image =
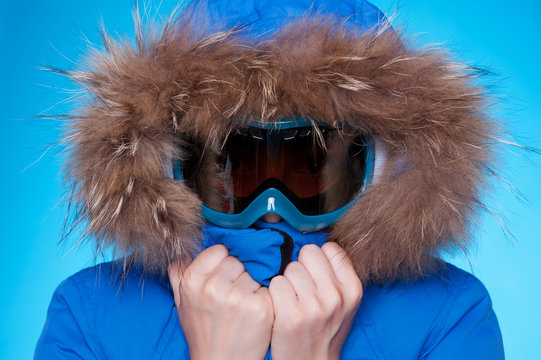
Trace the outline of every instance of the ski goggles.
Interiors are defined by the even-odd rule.
[[[203,144],[187,139],[182,140],[183,153],[188,155],[185,159],[173,162],[174,177],[195,191],[203,202],[202,215],[205,219],[219,226],[230,228],[247,228],[267,213],[276,213],[298,230],[303,232],[316,231],[331,225],[339,219],[372,181],[374,170],[374,142],[371,136],[349,129],[337,129],[321,125],[316,125],[304,120],[296,119],[270,123],[251,123],[244,127],[237,128],[228,136],[220,153],[211,155]]]

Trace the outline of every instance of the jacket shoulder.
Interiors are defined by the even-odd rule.
[[[57,288],[49,306],[46,323],[36,349],[35,359],[63,358],[58,352],[74,353],[86,359],[101,358],[140,358],[151,359],[162,352],[178,323],[176,310],[171,290],[167,278],[145,274],[137,268],[133,268],[122,277],[122,264],[118,262],[108,262],[84,269],[64,280]]]
[[[431,328],[431,335],[424,344],[420,359],[452,359],[459,355],[462,359],[493,360],[504,359],[503,342],[499,325],[489,293],[483,283],[473,275],[447,263],[446,273],[451,292],[444,308]]]
[[[366,318],[362,320],[366,323],[365,329],[371,329],[373,338],[381,353],[388,358],[437,359],[469,358],[476,359],[503,359],[503,348],[501,334],[489,294],[482,282],[473,275],[450,264],[446,264],[441,269],[422,279],[405,283],[398,282],[381,286],[367,286],[358,316]],[[412,357],[403,357],[406,352]]]

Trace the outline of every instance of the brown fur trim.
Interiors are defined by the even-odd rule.
[[[486,117],[482,89],[473,86],[474,74],[465,67],[455,64],[444,52],[409,48],[396,32],[390,31],[368,32],[361,35],[350,33],[334,19],[309,15],[286,26],[269,38],[250,39],[239,28],[210,33],[191,24],[190,15],[186,13],[153,36],[138,29],[137,46],[114,41],[105,36],[105,51],[92,53],[87,69],[68,73],[91,94],[88,105],[72,121],[66,141],[72,146],[66,174],[76,187],[72,199],[80,206],[80,219],[88,220],[88,232],[97,238],[99,244],[113,244],[133,260],[142,262],[147,270],[165,270],[172,261],[190,259],[197,247],[200,235],[200,200],[188,187],[168,177],[169,160],[179,156],[173,140],[180,135],[201,138],[211,154],[218,151],[229,130],[248,120],[256,119],[271,122],[295,116],[313,119],[337,128],[345,126],[380,136],[390,154],[381,180],[371,186],[345,217],[332,227],[330,236],[350,253],[361,280],[381,281],[422,276],[444,249],[466,246],[468,225],[480,204],[479,193],[490,165],[493,130]]]

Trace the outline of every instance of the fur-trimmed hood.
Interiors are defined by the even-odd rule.
[[[291,117],[309,118],[336,128],[347,126],[379,137],[386,148],[387,159],[380,178],[329,231],[330,238],[338,242],[351,256],[362,281],[382,281],[423,276],[443,250],[466,246],[469,238],[467,230],[481,204],[479,196],[491,167],[494,130],[485,113],[483,90],[475,86],[475,71],[453,61],[441,50],[409,46],[382,18],[369,26],[349,21],[342,4],[333,11],[322,11],[313,5],[297,16],[284,16],[276,30],[254,34],[258,20],[253,18],[242,26],[232,26],[228,14],[233,18],[254,4],[230,5],[222,20],[212,16],[226,1],[210,2],[215,8],[199,4],[187,7],[160,29],[145,29],[138,24],[136,45],[114,41],[104,34],[104,50],[92,52],[87,64],[78,70],[64,72],[87,90],[89,96],[69,122],[65,140],[69,146],[66,174],[74,189],[71,198],[77,208],[75,224],[84,223],[87,227],[85,234],[98,240],[98,249],[111,244],[127,258],[127,263],[140,262],[148,271],[165,271],[170,262],[191,258],[200,246],[201,202],[194,192],[170,176],[171,160],[185,157],[174,144],[179,135],[193,137],[203,141],[209,150],[217,152],[229,132],[247,120],[275,121]],[[366,1],[344,2],[358,6],[356,18],[374,10]],[[288,10],[280,1],[276,7]]]

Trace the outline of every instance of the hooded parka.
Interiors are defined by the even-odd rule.
[[[210,159],[218,152],[229,132],[252,121],[270,123],[297,116],[338,129],[346,127],[379,138],[386,156],[378,177],[338,222],[322,233],[324,240],[336,241],[347,251],[366,290],[341,357],[345,359],[503,359],[503,350],[499,327],[486,288],[474,277],[440,260],[443,251],[466,247],[471,238],[468,231],[479,209],[483,209],[480,193],[492,171],[493,154],[497,130],[486,114],[484,90],[476,85],[476,71],[451,59],[445,51],[412,46],[388,21],[376,7],[364,0],[294,0],[212,0],[192,2],[173,15],[160,29],[137,24],[135,44],[113,40],[103,33],[104,50],[93,50],[86,63],[74,71],[61,71],[86,90],[88,97],[71,117],[64,137],[69,151],[65,178],[72,183],[73,226],[86,225],[85,235],[97,241],[97,250],[112,246],[122,259],[82,271],[63,282],[53,296],[46,323],[36,351],[36,359],[115,359],[188,358],[188,349],[180,327],[166,273],[169,263],[192,259],[203,247],[227,242],[231,253],[248,254],[256,269],[275,268],[282,262],[279,252],[252,250],[253,241],[232,241],[240,230],[223,231],[204,223],[200,215],[201,201],[192,189],[171,177],[171,161],[188,157],[177,145],[180,136],[204,143]],[[322,241],[317,235],[309,240],[284,223],[280,224],[297,245]],[[265,229],[270,243],[279,246],[278,232]]]

